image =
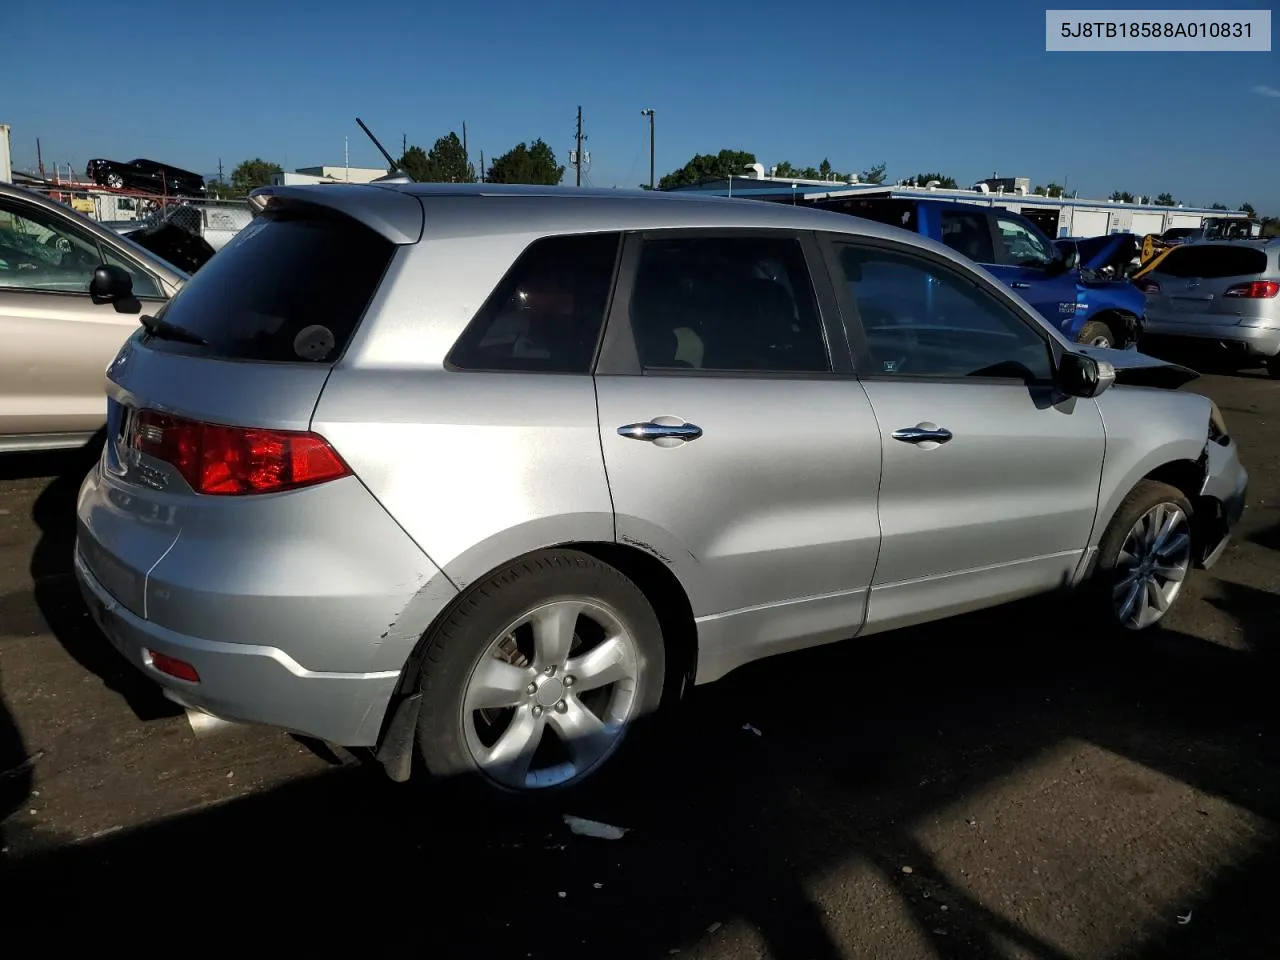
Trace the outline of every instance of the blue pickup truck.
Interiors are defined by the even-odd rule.
[[[901,227],[934,239],[973,260],[1009,286],[1071,340],[1096,346],[1122,349],[1136,346],[1142,330],[1146,296],[1125,278],[1107,278],[1056,247],[1029,219],[1001,208],[930,199],[877,197],[869,198],[834,198],[817,201],[814,206]]]

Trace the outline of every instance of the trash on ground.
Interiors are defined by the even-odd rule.
[[[578,835],[602,839],[614,840],[621,839],[630,829],[596,821],[565,814],[563,820],[573,833]]]
[[[711,924],[707,929],[707,933],[712,934],[719,930],[723,925],[720,921],[716,921]]]
[[[752,733],[757,736],[763,736],[761,731],[750,723],[745,723],[742,728],[745,731]]]
[[[912,867],[903,865],[901,869],[902,873],[910,875],[914,872]]]
[[[1191,922],[1193,911],[1189,910],[1186,915],[1178,915],[1177,920],[1180,925],[1186,925]]]

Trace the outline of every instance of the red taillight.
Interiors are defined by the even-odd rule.
[[[130,440],[133,449],[175,466],[196,493],[215,495],[238,495],[277,492],[311,485],[350,475],[350,470],[324,438],[312,433],[226,426],[193,421],[144,409],[136,415]]]
[[[1280,282],[1274,281],[1254,281],[1247,283],[1239,284],[1229,288],[1224,292],[1224,296],[1236,298],[1265,299],[1273,298],[1280,294]]]
[[[1161,289],[1158,282],[1150,279],[1143,278],[1133,282],[1144,294],[1158,294]]]
[[[188,663],[148,649],[146,653],[150,660],[151,666],[162,673],[192,683],[199,683],[200,679],[195,667]]]

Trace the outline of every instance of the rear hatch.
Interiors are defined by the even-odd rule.
[[[330,370],[354,335],[399,244],[421,233],[422,206],[415,197],[365,186],[406,205],[402,222],[410,224],[407,236],[384,216],[366,223],[307,196],[276,198],[128,340],[107,372],[108,436],[100,479],[104,496],[82,496],[82,554],[91,571],[133,612],[144,617],[142,580],[204,508],[233,496],[289,490],[317,481],[342,464],[326,444],[306,432]],[[361,205],[328,186],[309,189],[336,192],[322,197],[353,209]]]
[[[1268,271],[1269,252],[1261,246],[1218,241],[1185,245],[1172,250],[1146,278],[1148,318],[1168,323],[1232,325],[1275,314],[1277,303],[1273,277]]]

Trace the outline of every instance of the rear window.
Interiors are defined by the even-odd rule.
[[[1190,246],[1175,248],[1158,266],[1154,272],[1177,278],[1213,279],[1262,274],[1268,265],[1265,251],[1251,247],[1224,245]]]
[[[859,217],[889,225],[898,226],[913,232],[917,232],[917,205],[913,201],[890,198],[839,199],[821,200],[814,204],[818,208]]]
[[[510,371],[583,374],[590,372],[611,292],[620,239],[619,233],[554,236],[536,241],[524,251],[456,343],[446,360],[455,369],[478,371]]]
[[[318,206],[268,211],[253,220],[195,274],[161,312],[164,320],[207,341],[204,346],[153,336],[148,345],[159,351],[232,360],[331,364],[341,355],[357,328],[395,250],[395,244],[351,218]]]

